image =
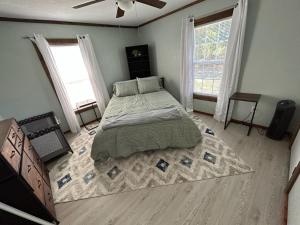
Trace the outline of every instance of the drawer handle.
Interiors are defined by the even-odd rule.
[[[21,147],[22,145],[22,141],[20,141],[19,140],[18,147]]]
[[[51,201],[52,199],[52,197],[50,193],[48,191],[48,201]]]
[[[31,170],[31,165],[27,165],[28,169],[27,172],[28,170],[28,174]]]
[[[15,152],[14,149],[11,153],[10,159],[11,157],[11,159],[15,156]]]
[[[38,187],[40,190],[41,184],[42,184],[40,180],[38,180]]]

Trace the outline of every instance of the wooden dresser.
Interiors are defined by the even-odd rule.
[[[14,119],[9,119],[0,122],[0,201],[11,206],[35,216],[48,221],[57,223],[51,189],[50,182],[47,169],[32,146],[29,140],[23,133]],[[19,221],[14,222],[12,218],[7,218],[7,224],[23,224]],[[0,211],[0,217],[3,221],[3,216]],[[25,224],[30,224],[28,220]]]

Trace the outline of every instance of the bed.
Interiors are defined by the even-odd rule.
[[[122,97],[113,96],[107,107],[97,130],[92,147],[91,156],[95,161],[98,160],[102,161],[106,160],[110,157],[115,158],[126,157],[134,153],[150,150],[154,150],[172,148],[193,148],[201,139],[201,134],[198,128],[183,108],[172,95],[162,88],[161,90],[153,92]]]

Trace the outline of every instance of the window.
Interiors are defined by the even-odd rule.
[[[72,105],[73,109],[74,109],[81,105],[91,102],[95,102],[95,97],[89,78],[78,44],[59,45],[50,43],[50,48],[53,55],[58,68],[59,75],[64,83]]]
[[[205,95],[212,96],[217,96],[219,92],[220,84],[223,73],[224,66],[227,46],[229,35],[230,34],[231,18],[227,18],[212,22],[200,25],[195,27],[195,39],[194,72],[195,77],[194,84],[194,90],[195,94]]]

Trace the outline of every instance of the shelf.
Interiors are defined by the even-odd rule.
[[[126,51],[127,59],[129,70],[130,76],[131,78],[142,77],[150,76],[151,72],[150,71],[150,66],[148,50],[148,46],[146,45],[138,45],[140,46],[136,46],[126,47]],[[133,52],[134,53],[136,53],[136,52],[142,55],[138,56],[134,56]]]
[[[134,59],[138,58],[142,58],[147,57],[148,59],[148,55],[143,55],[139,56],[135,56],[137,57],[132,56],[128,56],[129,59],[135,58]]]
[[[141,70],[133,70],[129,71],[134,73],[135,72],[150,72],[150,70],[143,69]]]
[[[150,61],[147,60],[143,60],[139,61],[132,61],[127,63],[132,63],[130,64],[135,63],[145,63]]]

